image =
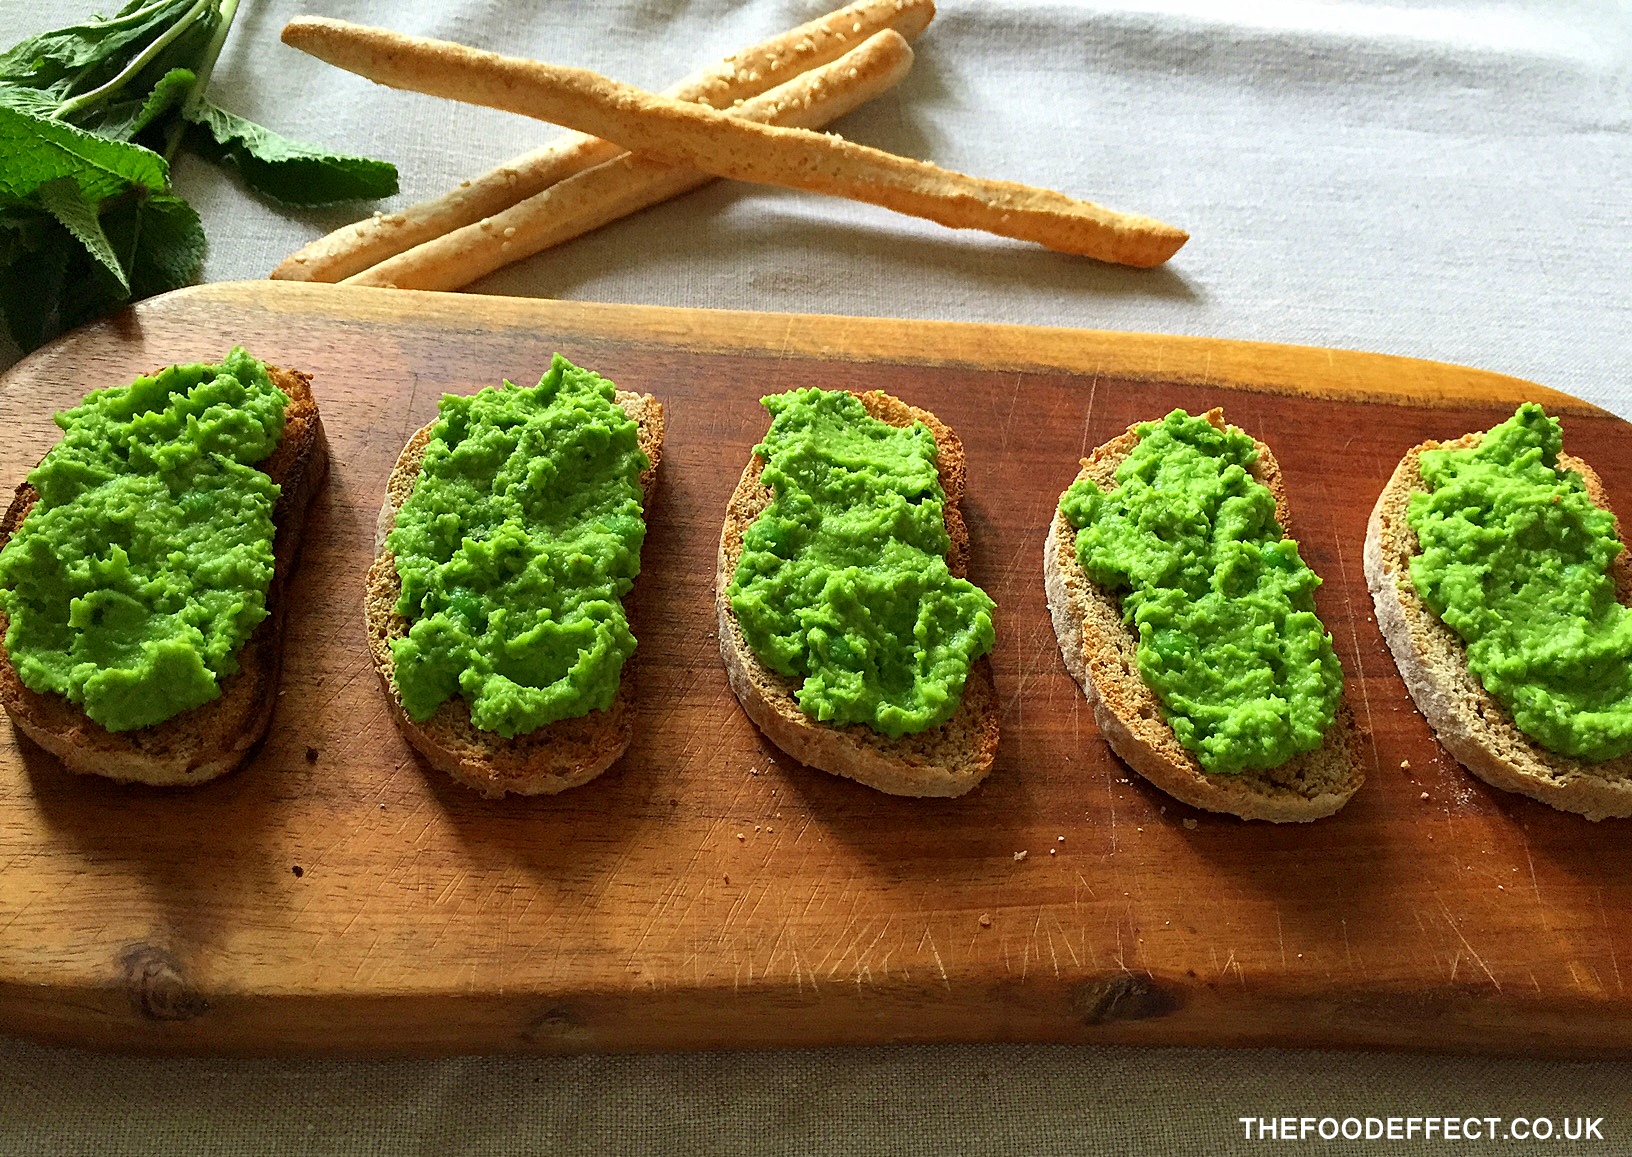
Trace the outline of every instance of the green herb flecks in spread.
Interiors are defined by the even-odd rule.
[[[636,646],[621,602],[637,575],[645,528],[639,474],[650,463],[638,444],[638,427],[614,401],[614,384],[557,356],[537,387],[487,388],[470,397],[444,396],[413,492],[400,510],[388,543],[403,587],[397,610],[411,623],[407,636],[392,643],[396,680],[408,715],[423,722],[451,695],[463,695],[475,726],[507,738],[612,705],[623,665]]]
[[[1156,695],[1177,738],[1210,774],[1277,766],[1298,753],[1316,749],[1334,721],[1343,677],[1332,644],[1314,609],[1313,592],[1320,582],[1276,521],[1274,496],[1250,472],[1257,456],[1253,440],[1236,429],[1223,430],[1177,409],[1160,421],[1137,426],[1139,441],[1116,471],[1117,487],[1106,494],[1089,478],[1073,482],[1059,505],[1077,532],[1077,557],[1091,580],[1120,597],[1124,622],[1139,636],[1136,659],[1140,676]]]
[[[239,0],[132,0],[118,14],[31,36],[0,56],[0,316],[14,341],[25,350],[130,301],[192,283],[199,273],[206,247],[197,212],[170,191],[170,161],[182,145],[235,170],[255,193],[290,203],[317,204],[383,197],[397,192],[396,168],[384,162],[337,155],[289,141],[214,105],[205,97],[209,80]]]
[[[151,725],[220,696],[220,680],[238,670],[237,652],[267,614],[266,595],[273,573],[273,512],[280,488],[253,465],[271,454],[282,434],[287,397],[272,383],[263,364],[237,348],[219,365],[177,365],[126,386],[98,391],[56,418],[65,436],[27,477],[40,498],[0,556],[0,604],[9,618],[5,647],[21,681],[34,691],[63,694],[111,732]]]
[[[934,436],[922,423],[902,429],[872,418],[854,395],[811,388],[761,399],[774,418],[757,454],[766,460],[761,480],[773,491],[773,500],[744,534],[743,552],[726,595],[752,651],[768,669],[803,681],[795,696],[803,712],[824,723],[862,723],[894,739],[945,723],[959,707],[971,664],[994,646],[993,603],[980,588],[949,573],[944,556],[949,546]]]
[[[1412,494],[1406,517],[1422,548],[1410,562],[1410,580],[1426,604],[1466,642],[1469,667],[1488,692],[1511,712],[1520,729],[1552,751],[1593,762],[1632,753],[1632,612],[1619,603],[1610,565],[1622,549],[1611,514],[1593,504],[1579,473],[1557,468],[1563,430],[1539,405],[1525,404],[1507,421],[1484,434],[1474,449],[1424,451],[1418,469],[1429,491]]]

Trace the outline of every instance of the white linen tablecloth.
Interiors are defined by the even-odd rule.
[[[1632,8],[1610,0],[1380,3],[946,0],[905,83],[839,125],[853,139],[975,174],[1032,182],[1181,224],[1194,238],[1165,270],[1123,270],[812,195],[720,183],[495,274],[477,291],[618,302],[1079,326],[1327,345],[1461,362],[1533,379],[1632,416],[1622,350],[1632,317]],[[0,1153],[30,1153],[888,1153],[1267,1152],[1278,1143],[1243,1139],[1242,1115],[1603,1116],[1603,1143],[1560,1145],[1575,1153],[1632,1150],[1632,1065],[1322,1053],[985,1046],[561,1059],[513,1057],[377,1062],[114,1059],[0,1040]],[[295,138],[396,160],[407,205],[533,146],[556,131],[521,118],[381,89],[279,45],[287,17],[312,11],[586,67],[651,88],[833,6],[826,0],[636,0],[580,5],[474,0],[247,0],[211,88],[218,100]],[[183,159],[175,183],[202,212],[211,242],[207,279],[255,278],[346,214],[268,207],[206,163]],[[0,5],[0,44],[82,14],[87,2]],[[1409,1153],[1524,1151],[1524,1145],[1417,1141],[1315,1147]]]

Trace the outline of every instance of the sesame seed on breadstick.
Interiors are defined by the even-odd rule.
[[[271,274],[273,279],[337,282],[403,252],[498,213],[568,177],[618,156],[624,149],[594,137],[573,132],[563,139],[511,160],[441,196],[394,213],[376,215],[339,228],[288,256]],[[874,34],[890,27],[910,41],[926,27],[936,12],[932,0],[861,0],[740,51],[693,74],[665,90],[665,95],[725,110],[801,73],[831,62]]]
[[[417,246],[345,279],[344,283],[411,289],[456,290],[499,268],[712,180],[706,173],[628,153],[574,175],[500,213]],[[913,52],[904,38],[891,29],[870,38],[839,59],[805,73],[732,109],[733,115],[773,124],[820,127],[897,84],[910,68]]]
[[[583,70],[504,56],[459,45],[328,19],[301,16],[284,27],[283,41],[337,66],[389,86],[537,117],[616,142],[633,152],[738,180],[796,188],[864,201],[957,228],[974,228],[1109,262],[1146,267],[1164,263],[1189,238],[1186,232],[1151,218],[1126,214],[1049,190],[1011,182],[972,177],[809,130],[759,124],[702,106],[659,96]]]

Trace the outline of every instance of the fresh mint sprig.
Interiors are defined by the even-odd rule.
[[[209,102],[205,92],[240,0],[132,0],[112,18],[100,17],[28,38],[0,56],[0,318],[23,351],[137,298],[187,285],[198,278],[206,242],[197,213],[170,190],[170,159],[183,147],[235,171],[253,192],[287,204],[312,205],[380,198],[397,192],[397,169],[387,162],[336,154],[294,142]]]

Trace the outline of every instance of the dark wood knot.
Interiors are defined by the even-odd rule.
[[[1149,978],[1129,973],[1122,973],[1112,977],[1084,982],[1076,987],[1072,994],[1072,1007],[1087,1026],[1100,1025],[1117,1021],[1148,1019],[1167,1015],[1177,1010],[1182,1004],[1175,994],[1153,983]]]
[[[168,950],[144,943],[130,946],[117,959],[135,1010],[147,1019],[159,1021],[182,1021],[196,1018],[208,1010],[209,1004],[190,984],[177,957]]]
[[[567,1003],[556,1003],[546,1007],[529,1018],[519,1034],[522,1039],[529,1042],[552,1041],[570,1044],[588,1042],[590,1034],[583,1016],[579,1010]]]

